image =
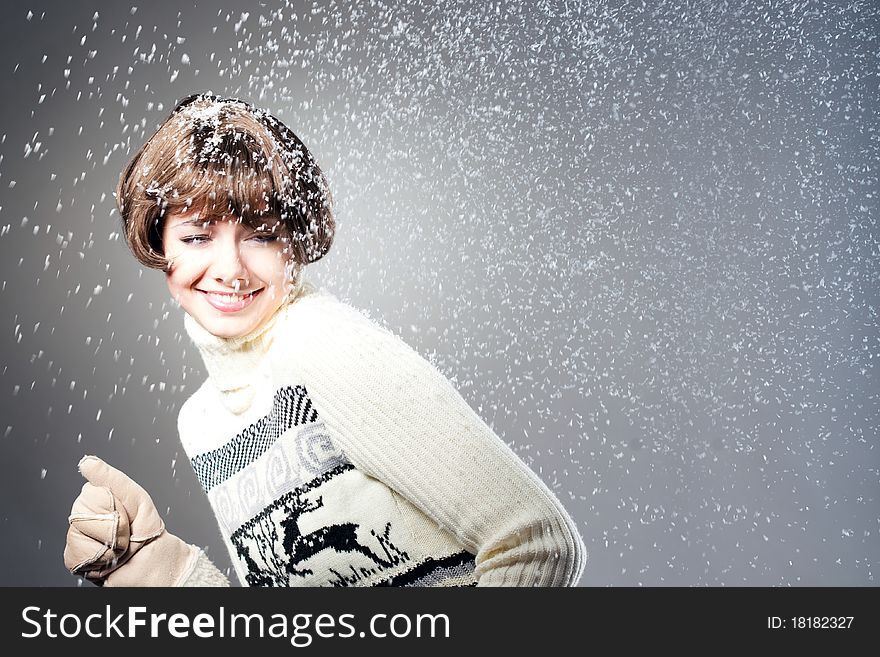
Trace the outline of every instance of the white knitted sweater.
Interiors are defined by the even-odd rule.
[[[228,340],[211,335],[187,314],[184,325],[203,358],[209,377],[181,408],[178,425],[182,444],[209,499],[242,586],[400,586],[573,586],[582,574],[586,553],[574,523],[555,496],[479,417],[441,373],[395,335],[350,306],[304,282],[290,301],[250,336]],[[222,576],[203,554],[185,586],[224,584]]]

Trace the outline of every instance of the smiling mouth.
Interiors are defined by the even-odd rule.
[[[262,292],[263,288],[244,293],[218,292],[199,290],[205,297],[209,304],[215,308],[224,312],[234,312],[243,309],[249,305],[258,294]]]

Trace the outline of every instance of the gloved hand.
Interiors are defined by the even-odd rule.
[[[180,586],[192,571],[200,550],[166,531],[163,523],[148,493],[126,475],[95,456],[86,456],[79,462],[79,470],[87,480],[72,506],[64,555],[65,566],[73,573],[107,586]]]

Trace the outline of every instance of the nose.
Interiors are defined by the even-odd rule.
[[[243,287],[247,288],[249,284],[246,267],[242,259],[237,239],[218,239],[216,243],[216,250],[212,262],[211,274],[216,281],[226,286],[237,290]]]

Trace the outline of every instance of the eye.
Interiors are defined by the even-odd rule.
[[[269,244],[277,241],[278,237],[277,235],[270,233],[254,233],[249,239],[257,243],[262,244]]]
[[[180,237],[180,241],[187,244],[194,244],[196,245],[206,243],[209,239],[209,235],[192,235],[181,238]]]

